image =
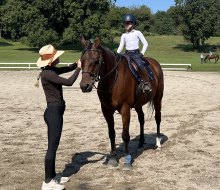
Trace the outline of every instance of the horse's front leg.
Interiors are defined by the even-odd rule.
[[[126,153],[124,160],[124,165],[125,163],[124,167],[127,169],[129,169],[131,166],[131,155],[129,153],[129,149],[128,145],[130,140],[129,130],[130,120],[130,109],[129,105],[125,104],[124,103],[120,110],[120,113],[122,117],[123,127],[122,138],[125,144],[125,155]]]
[[[107,123],[108,127],[108,131],[111,144],[111,155],[108,161],[108,165],[116,167],[117,166],[118,166],[117,156],[116,151],[115,136],[114,121],[114,116],[113,118],[114,110],[112,109],[106,108],[105,106],[101,105],[102,111],[103,114]]]

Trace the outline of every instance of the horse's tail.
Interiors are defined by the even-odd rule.
[[[150,102],[150,106],[154,107],[153,108],[153,110],[158,109],[156,110],[161,109],[161,102],[163,97],[164,87],[164,77],[162,68],[160,64],[157,60],[151,58],[148,60],[153,61],[152,67],[153,65],[154,69],[153,69],[155,77],[157,76],[158,84],[156,89],[156,93],[152,100]]]

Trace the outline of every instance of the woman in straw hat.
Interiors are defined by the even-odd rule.
[[[55,163],[56,153],[59,143],[62,131],[63,123],[63,116],[65,109],[65,102],[63,96],[62,85],[69,86],[73,85],[77,78],[81,69],[81,61],[79,60],[75,63],[67,67],[55,67],[59,62],[59,58],[65,51],[59,51],[55,49],[52,45],[46,45],[39,50],[40,57],[37,62],[37,66],[43,69],[38,78],[39,81],[40,76],[46,99],[47,103],[47,107],[44,113],[44,119],[47,125],[48,131],[48,147],[45,158],[45,180],[42,185],[42,190],[61,190],[65,188],[65,187],[62,183],[69,181],[69,177],[57,176],[55,170]],[[68,79],[58,76],[63,73],[69,72],[75,70],[75,71]]]

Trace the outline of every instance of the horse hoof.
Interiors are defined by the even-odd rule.
[[[160,147],[156,146],[156,150],[159,151],[163,150],[162,149],[162,147]]]
[[[132,169],[132,165],[127,163],[124,163],[123,168],[123,170],[131,170]]]
[[[109,166],[113,167],[117,167],[118,165],[118,163],[116,159],[111,158],[111,160],[110,158],[107,164]]]

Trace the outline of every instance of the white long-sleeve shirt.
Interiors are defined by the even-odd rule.
[[[145,51],[146,52],[148,45],[148,43],[143,35],[140,31],[136,30],[132,30],[131,32],[127,32],[122,34],[119,47],[118,46],[117,53],[121,53],[125,45],[126,50],[132,50],[139,49],[139,41],[141,41],[143,45],[143,47],[141,52],[144,56]]]

